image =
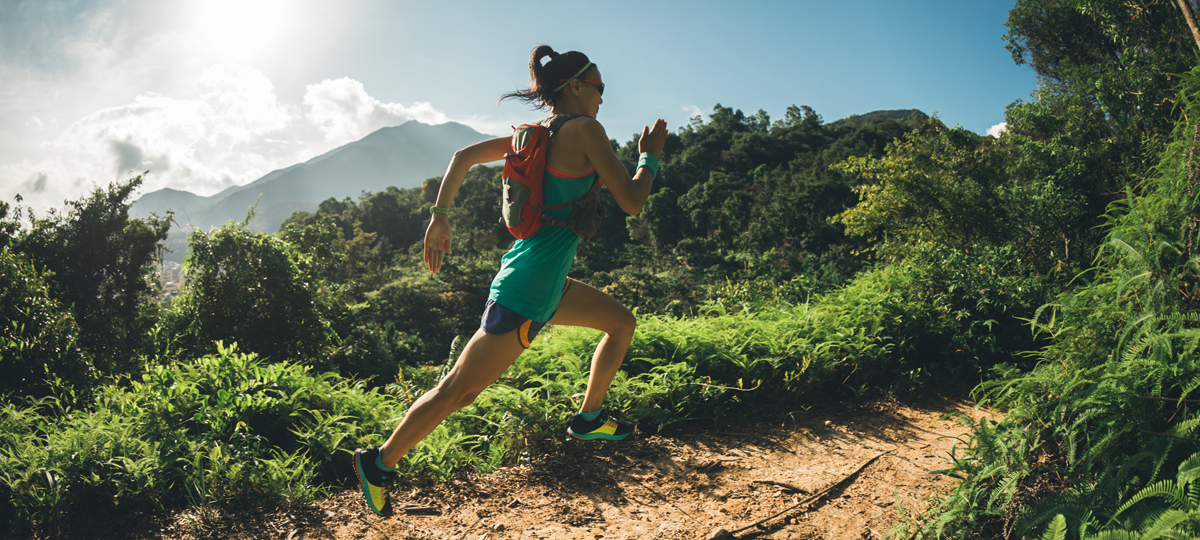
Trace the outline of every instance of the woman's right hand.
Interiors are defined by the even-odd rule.
[[[639,153],[651,153],[656,158],[661,158],[661,156],[667,135],[666,121],[660,118],[654,123],[653,130],[648,126],[644,126],[642,134],[638,144],[639,148]]]
[[[442,214],[434,214],[427,228],[424,240],[424,262],[432,273],[437,273],[440,269],[444,256],[451,253],[451,231],[447,216]]]

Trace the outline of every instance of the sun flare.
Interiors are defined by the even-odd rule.
[[[290,17],[292,9],[285,0],[201,0],[193,5],[192,31],[198,42],[210,52],[225,57],[240,59],[252,58],[264,52],[277,42]]]

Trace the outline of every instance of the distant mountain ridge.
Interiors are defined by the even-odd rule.
[[[189,192],[167,188],[145,194],[134,202],[131,213],[139,217],[173,211],[179,226],[173,229],[168,240],[168,260],[182,261],[187,234],[196,229],[207,230],[230,221],[244,219],[250,207],[257,205],[256,216],[247,224],[251,230],[275,233],[284,220],[296,211],[314,211],[320,202],[329,198],[357,198],[363,192],[379,192],[390,186],[404,188],[420,186],[425,179],[441,175],[455,151],[490,137],[464,125],[452,122],[436,125],[410,121],[398,126],[382,128],[359,140],[334,149],[302,163],[271,172],[246,185],[230,187],[212,196],[204,197]]]
[[[866,125],[877,120],[891,120],[904,121],[915,115],[917,119],[923,121],[929,118],[927,114],[917,109],[901,109],[897,110],[879,110],[866,113],[859,115],[852,115],[848,117],[834,121],[830,125],[840,125],[844,124],[852,126],[857,126]]]

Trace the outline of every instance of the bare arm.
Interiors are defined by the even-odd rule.
[[[593,121],[584,126],[584,151],[589,161],[606,184],[621,209],[628,214],[637,215],[643,208],[651,192],[654,175],[650,170],[644,167],[638,169],[632,178],[613,150],[603,127],[597,122]],[[652,153],[658,159],[661,155],[667,132],[665,120],[657,119],[652,130],[649,126],[644,127],[639,144],[639,151]]]
[[[501,160],[505,155],[511,151],[511,137],[500,137],[482,141],[459,150],[455,153],[442,179],[437,200],[437,207],[450,208],[457,192],[469,168],[475,165]]]
[[[454,155],[443,177],[439,190],[436,205],[443,208],[450,208],[470,166],[501,160],[511,149],[511,137],[500,137],[480,142],[457,151]],[[447,215],[434,213],[428,226],[424,241],[424,261],[432,273],[438,272],[446,254],[451,253],[451,232]]]

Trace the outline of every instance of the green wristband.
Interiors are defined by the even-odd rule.
[[[658,160],[652,153],[644,152],[640,154],[637,167],[639,168],[644,167],[649,168],[656,179],[658,175],[659,165],[660,165]]]
[[[431,213],[438,213],[443,214],[448,216],[450,212],[448,208],[439,207],[435,205],[430,207],[429,209]]]

